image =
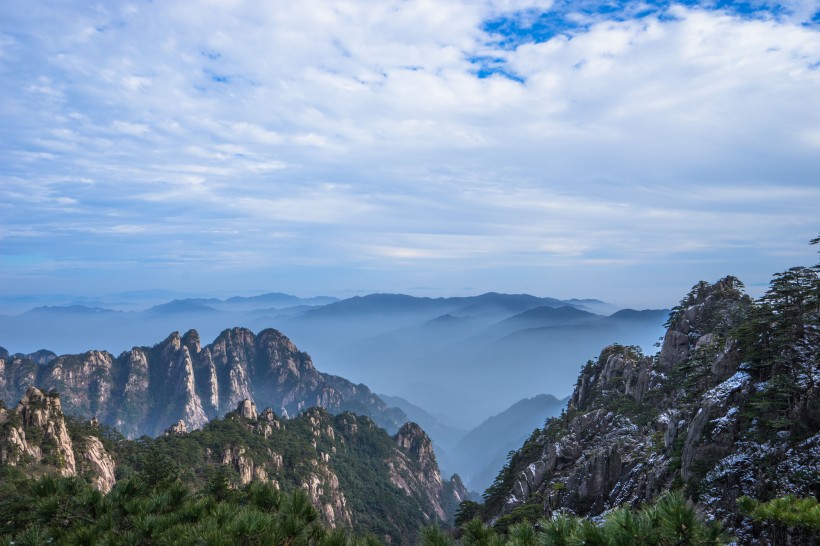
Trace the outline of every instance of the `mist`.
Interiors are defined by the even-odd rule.
[[[469,429],[522,399],[546,393],[561,398],[570,393],[582,365],[606,345],[616,343],[639,346],[648,354],[663,332],[666,310],[622,311],[599,315],[610,308],[603,302],[584,300],[565,301],[532,296],[491,293],[473,297],[423,298],[401,295],[377,294],[338,301],[328,297],[304,299],[279,293],[246,298],[174,300],[139,311],[77,305],[39,307],[20,314],[0,316],[0,344],[11,352],[30,353],[43,348],[61,354],[103,349],[116,355],[135,346],[153,346],[175,331],[197,330],[203,340],[212,340],[225,328],[243,326],[257,332],[270,327],[280,331],[311,356],[318,370],[368,385],[373,391],[398,396],[418,405],[449,427]],[[123,308],[133,308],[136,304],[128,303]]]

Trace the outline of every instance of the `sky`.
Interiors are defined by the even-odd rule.
[[[0,296],[67,294],[94,296],[123,291],[162,289],[180,293],[219,296],[279,291],[303,296],[390,292],[435,296],[504,292],[599,299],[632,307],[672,307],[695,282],[735,274],[758,296],[776,271],[816,263],[816,249],[807,244],[820,228],[820,1],[748,2],[622,2],[514,0],[423,0],[66,2],[2,2],[0,21]]]

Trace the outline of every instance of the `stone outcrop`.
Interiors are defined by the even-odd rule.
[[[202,347],[198,333],[192,330],[181,336],[175,332],[153,347],[136,347],[116,357],[104,351],[90,351],[84,354],[56,356],[46,351],[31,355],[0,354],[0,398],[8,403],[18,400],[30,385],[61,393],[63,405],[73,414],[96,419],[119,430],[130,439],[146,434],[154,437],[182,419],[188,431],[200,428],[208,421],[235,409],[240,402],[247,399],[262,407],[273,407],[281,416],[294,415],[307,408],[321,406],[336,414],[351,409],[369,415],[380,425],[393,432],[408,419],[400,410],[388,407],[364,385],[356,385],[342,378],[321,373],[314,367],[309,355],[298,350],[288,338],[276,330],[264,330],[257,335],[243,327],[223,331],[212,344]]]
[[[253,420],[257,419],[257,413],[256,406],[251,399],[244,399],[239,405],[237,410],[240,415],[244,418]]]
[[[347,527],[352,526],[353,517],[347,505],[347,501],[340,485],[339,479],[327,464],[327,460],[321,459],[314,462],[315,469],[302,484],[302,488],[307,492],[312,502],[320,511],[329,525],[334,529],[338,526]]]
[[[116,481],[115,472],[116,466],[112,458],[107,452],[99,439],[90,435],[85,440],[85,445],[83,451],[83,459],[90,468],[92,476],[92,485],[103,493],[108,493],[113,487]]]
[[[45,392],[35,387],[29,387],[14,410],[0,409],[0,463],[28,468],[33,462],[64,476],[88,475],[93,485],[104,493],[109,492],[115,482],[115,463],[99,439],[92,435],[71,438],[62,410],[61,399],[57,394]]]
[[[467,498],[468,493],[459,476],[455,475],[448,481],[442,480],[430,438],[416,423],[408,422],[397,432],[394,438],[396,447],[395,456],[387,460],[391,482],[408,495],[422,495],[430,509],[423,514],[430,521],[438,520],[452,523],[458,504]]]
[[[29,387],[14,411],[19,418],[19,424],[10,426],[9,442],[18,449],[13,448],[2,458],[10,464],[15,464],[20,458],[15,456],[14,451],[21,455],[27,455],[39,461],[46,455],[63,476],[76,476],[76,464],[72,441],[69,435],[62,412],[61,403],[58,396],[46,393],[34,387]],[[49,445],[48,451],[44,453],[43,444]]]
[[[178,422],[170,427],[164,431],[163,436],[169,436],[180,435],[188,433],[189,431],[184,420],[179,420]]]

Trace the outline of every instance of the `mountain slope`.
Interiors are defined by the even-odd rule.
[[[422,527],[431,523],[444,524],[452,520],[457,505],[467,495],[458,479],[442,481],[428,436],[416,425],[408,422],[392,437],[368,418],[346,413],[331,417],[324,409],[313,408],[288,421],[280,418],[270,409],[259,412],[251,400],[241,400],[236,410],[206,424],[203,429],[187,433],[180,422],[159,438],[128,441],[94,422],[86,423],[64,418],[59,395],[30,387],[14,411],[0,408],[0,467],[12,466],[33,477],[48,473],[86,478],[102,493],[114,492],[126,496],[134,492],[135,483],[125,484],[125,491],[117,490],[116,482],[136,474],[143,476],[136,486],[159,482],[184,482],[185,486],[224,496],[251,482],[267,482],[287,492],[302,489],[327,525],[375,534],[391,544],[413,544]],[[14,475],[0,470],[0,488],[5,478]],[[20,515],[4,513],[4,520]]]
[[[744,544],[753,540],[758,532],[738,511],[736,500],[744,494],[763,501],[784,494],[817,496],[820,491],[820,389],[820,330],[819,281],[816,269],[796,268],[777,276],[764,300],[756,303],[743,293],[741,282],[729,276],[712,285],[700,282],[671,314],[661,351],[654,357],[644,357],[637,347],[609,346],[583,368],[565,414],[535,432],[512,456],[485,495],[485,515],[492,520],[514,521],[528,513],[551,514],[562,509],[595,516],[624,503],[637,506],[672,488],[680,488],[701,504],[708,516],[724,520]]]
[[[566,405],[566,399],[560,400],[551,395],[543,394],[519,401],[504,411],[487,419],[478,426],[467,433],[452,450],[453,458],[460,463],[465,482],[470,490],[484,490],[491,484],[494,477],[503,465],[510,450],[515,448],[532,433],[533,429],[542,426],[547,418],[558,415]]]
[[[452,450],[460,439],[466,434],[467,430],[462,429],[445,424],[422,408],[400,397],[381,394],[377,395],[389,406],[402,410],[413,422],[418,423],[431,438],[439,465],[443,473],[450,474],[458,473],[463,467],[462,461],[455,460],[452,456]]]

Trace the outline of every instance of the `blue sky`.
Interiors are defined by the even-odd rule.
[[[389,0],[274,2],[213,1],[205,2],[4,2],[0,13],[0,294],[98,294],[157,288],[196,294],[222,295],[280,291],[304,295],[384,291],[431,295],[460,295],[494,290],[564,297],[595,297],[635,307],[671,306],[696,282],[734,273],[758,294],[773,272],[817,260],[808,242],[820,229],[820,2],[660,2]]]

